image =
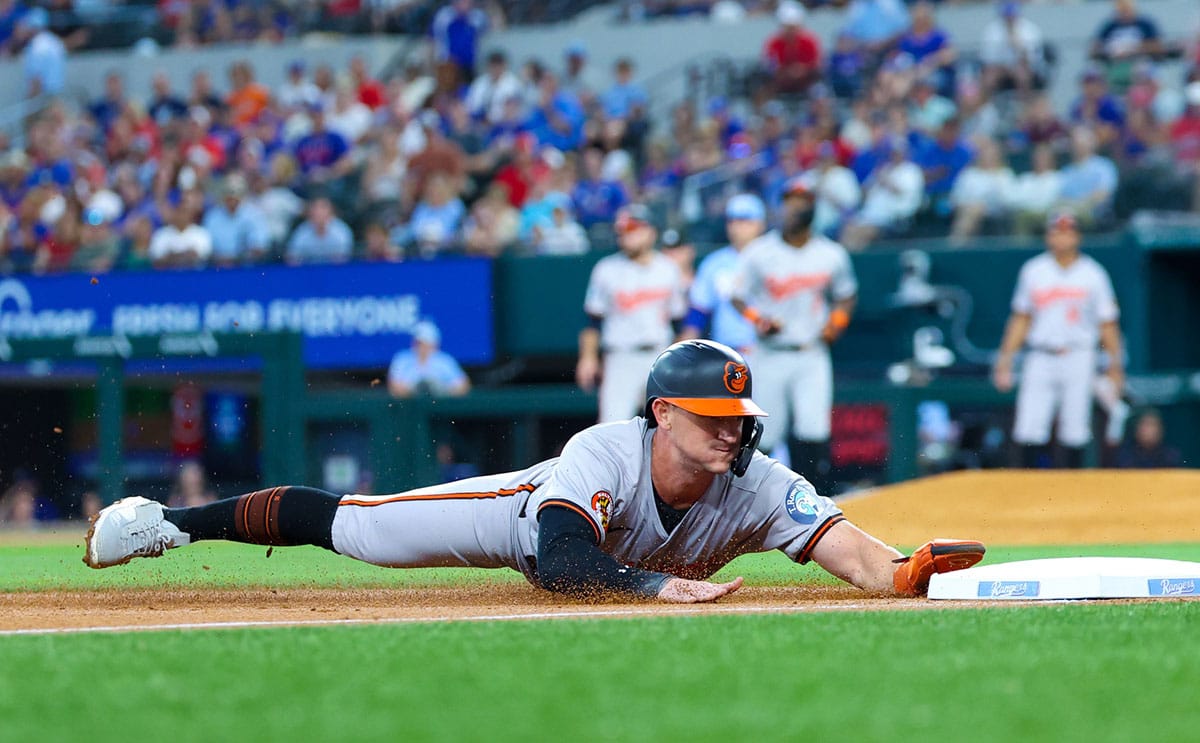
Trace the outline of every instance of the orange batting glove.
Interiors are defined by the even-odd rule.
[[[986,551],[985,545],[977,541],[942,539],[935,539],[921,546],[909,557],[898,559],[893,581],[896,593],[908,597],[922,596],[927,593],[930,579],[934,573],[946,573],[971,567],[982,559]]]

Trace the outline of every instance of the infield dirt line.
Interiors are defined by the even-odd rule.
[[[287,620],[264,620],[224,621],[128,625],[28,628],[0,630],[0,637],[19,636],[185,630],[199,630],[361,625],[413,624],[566,619],[594,619],[756,614],[802,614],[828,612],[888,610],[873,602],[840,602],[814,603],[796,607],[767,606],[685,607],[655,607],[643,609],[609,609],[493,614],[444,617],[399,617]],[[979,608],[978,602],[963,602],[960,608]],[[1039,602],[1004,601],[1004,605],[1025,605]],[[907,610],[932,609],[936,607],[915,606]],[[937,609],[950,608],[946,603],[939,602]]]

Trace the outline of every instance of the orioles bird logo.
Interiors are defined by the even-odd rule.
[[[600,516],[601,527],[607,530],[610,520],[610,511],[612,502],[611,495],[605,491],[598,491],[592,496],[591,503],[591,509]]]
[[[730,361],[726,363],[724,370],[724,384],[727,390],[734,394],[740,394],[744,391],[748,378],[748,370],[746,365]]]

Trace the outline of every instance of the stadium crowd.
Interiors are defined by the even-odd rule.
[[[837,38],[824,40],[808,30],[805,6],[784,0],[772,9],[779,26],[763,43],[760,60],[729,95],[680,103],[658,117],[632,59],[622,58],[610,69],[595,69],[584,43],[572,43],[557,60],[514,59],[486,47],[487,14],[470,0],[455,0],[434,15],[432,55],[385,80],[375,79],[361,57],[341,69],[295,61],[274,91],[259,83],[250,60],[233,64],[219,81],[200,69],[187,82],[157,75],[150,90],[127,90],[120,72],[108,74],[102,93],[79,106],[62,96],[28,121],[22,147],[0,143],[0,272],[106,271],[241,265],[273,260],[297,264],[357,260],[393,261],[450,254],[496,255],[512,249],[541,254],[575,254],[611,246],[611,222],[621,205],[640,200],[696,240],[719,240],[724,199],[732,192],[751,188],[774,207],[784,181],[806,171],[818,195],[817,227],[855,250],[904,234],[939,234],[965,245],[975,234],[1031,234],[1051,209],[1068,208],[1091,230],[1115,225],[1114,200],[1125,182],[1152,183],[1176,196],[1178,209],[1200,209],[1200,52],[1165,40],[1157,22],[1127,0],[1115,1],[1112,18],[1098,30],[1074,101],[1060,111],[1042,90],[1052,69],[1045,36],[1015,2],[1002,2],[977,39],[954,39],[938,25],[935,4],[855,0],[844,10]],[[55,89],[53,65],[36,56],[54,34],[42,9],[0,0],[0,36],[9,52],[24,55],[31,94]],[[702,181],[700,210],[680,210],[688,184]],[[1163,72],[1163,59],[1186,55],[1183,77]]]

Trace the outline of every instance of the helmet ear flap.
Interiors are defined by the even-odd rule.
[[[737,454],[731,466],[731,473],[739,478],[745,474],[761,440],[763,432],[763,425],[756,417],[746,417],[743,428],[742,442]]]

